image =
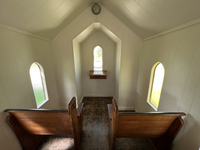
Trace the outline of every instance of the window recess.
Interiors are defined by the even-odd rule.
[[[151,74],[149,88],[148,96],[147,101],[152,108],[156,111],[158,110],[160,99],[162,88],[164,79],[165,69],[164,71],[164,66],[160,63],[159,62],[155,64],[152,69]]]
[[[34,94],[37,107],[38,108],[40,108],[43,104],[47,102],[49,98],[48,99],[48,94],[46,84],[44,72],[43,68],[39,63],[35,62],[31,65],[30,70],[30,76],[33,90]]]
[[[107,77],[107,70],[103,70],[103,50],[100,46],[96,46],[93,51],[93,70],[90,70],[90,74],[89,72],[90,79],[106,79]]]

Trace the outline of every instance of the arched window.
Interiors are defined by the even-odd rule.
[[[46,84],[45,79],[44,72],[42,67],[39,63],[35,62],[31,65],[30,70],[30,74],[33,90],[34,93],[37,106],[37,108],[41,107],[47,100],[48,102],[48,96]]]
[[[165,73],[163,65],[160,63],[156,63],[153,67],[151,73],[150,83],[149,86],[149,90],[147,102],[153,107],[153,109],[157,111],[159,104],[162,88],[164,79],[164,75]]]
[[[93,56],[94,61],[93,66],[94,66],[94,70],[103,70],[103,57],[102,59],[103,55],[103,52],[101,47],[100,46],[96,46],[94,49],[93,54],[94,58]]]

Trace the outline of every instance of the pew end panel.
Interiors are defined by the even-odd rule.
[[[164,146],[166,150],[170,149],[171,146],[174,140],[178,133],[181,129],[184,123],[183,119],[180,117],[178,117],[169,128],[166,133],[165,133],[163,137],[159,138],[151,138],[152,143],[153,143],[158,150],[162,150]]]
[[[15,117],[15,116],[11,114],[12,115],[8,115],[6,120],[9,125],[12,129],[17,137],[21,145],[23,150],[34,150],[40,142],[42,140],[43,136],[44,135],[32,135],[23,128],[22,129],[21,125]]]
[[[74,128],[73,127],[74,139],[75,143],[77,143],[76,145],[77,149],[81,149],[82,145],[83,138],[84,134],[83,129],[83,107],[84,103],[80,103],[76,111],[76,105],[72,105],[71,112],[72,123]]]
[[[80,140],[82,144],[84,134],[83,129],[83,109],[84,103],[80,103],[78,107],[77,112],[79,123],[78,123],[80,131]]]
[[[115,139],[116,135],[117,128],[118,116],[117,118],[118,114],[118,107],[116,101],[112,101],[112,104],[108,104],[107,107],[108,107],[109,119],[109,124],[110,124],[109,128],[108,139],[109,149],[114,149],[115,145],[116,137]]]
[[[76,98],[74,96],[70,102],[69,101],[68,108],[68,112],[70,116],[72,112],[74,110],[76,110]],[[75,113],[77,113],[76,111]]]

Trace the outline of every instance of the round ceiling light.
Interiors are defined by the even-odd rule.
[[[93,14],[97,15],[101,12],[101,8],[99,4],[98,3],[94,3],[93,7],[92,5],[92,10]]]

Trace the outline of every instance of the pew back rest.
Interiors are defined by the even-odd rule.
[[[112,104],[112,111],[110,115],[109,114],[111,121],[111,127],[114,133],[115,138],[116,137],[130,137],[135,138],[133,137],[142,138],[159,138],[166,135],[171,136],[170,138],[174,139],[176,135],[176,131],[175,130],[179,131],[183,124],[183,120],[180,117],[185,115],[185,113],[179,112],[148,112],[144,113],[136,112],[118,112],[118,106],[114,98],[113,97]],[[173,128],[171,129],[172,124]],[[173,134],[171,133],[174,132]]]
[[[11,119],[14,117],[16,119],[21,127],[27,131],[28,133],[38,135],[72,135],[74,132],[74,127],[76,122],[77,124],[77,120],[76,101],[73,97],[68,106],[69,110],[65,110],[39,109],[8,109],[4,111],[7,112],[11,115],[14,116],[12,117],[8,117],[7,122],[11,122],[10,118]]]
[[[184,113],[175,113],[171,112],[165,113],[161,112],[151,113],[121,113],[121,111],[118,115],[117,130],[116,136],[119,137],[128,137],[147,138],[159,138],[166,134],[176,119],[184,115]]]
[[[71,134],[72,136],[73,130],[73,129],[69,114],[67,110],[10,110],[6,111],[8,112],[14,116],[22,127],[24,129],[31,134],[42,135],[51,135],[58,134],[56,135]]]
[[[35,149],[38,144],[44,136],[45,135],[73,135],[75,144],[75,149],[81,149],[81,145],[83,137],[83,126],[82,128],[83,122],[82,123],[83,113],[83,103],[80,103],[77,111],[76,106],[76,101],[75,97],[73,97],[68,106],[68,110],[36,109],[8,109],[4,111],[8,113],[9,113],[7,120],[8,124],[9,124],[15,133],[19,140],[24,150],[31,150]]]
[[[118,112],[118,107],[116,102],[114,98],[113,97],[112,104],[108,104],[109,122],[109,129],[108,138],[109,148],[110,150],[114,150],[115,149],[115,145],[116,137],[133,138],[149,138],[154,145],[154,147],[158,150],[168,150],[170,147],[174,139],[180,130],[184,123],[181,117],[185,115],[185,113],[179,112],[148,112],[144,113],[132,112]]]

